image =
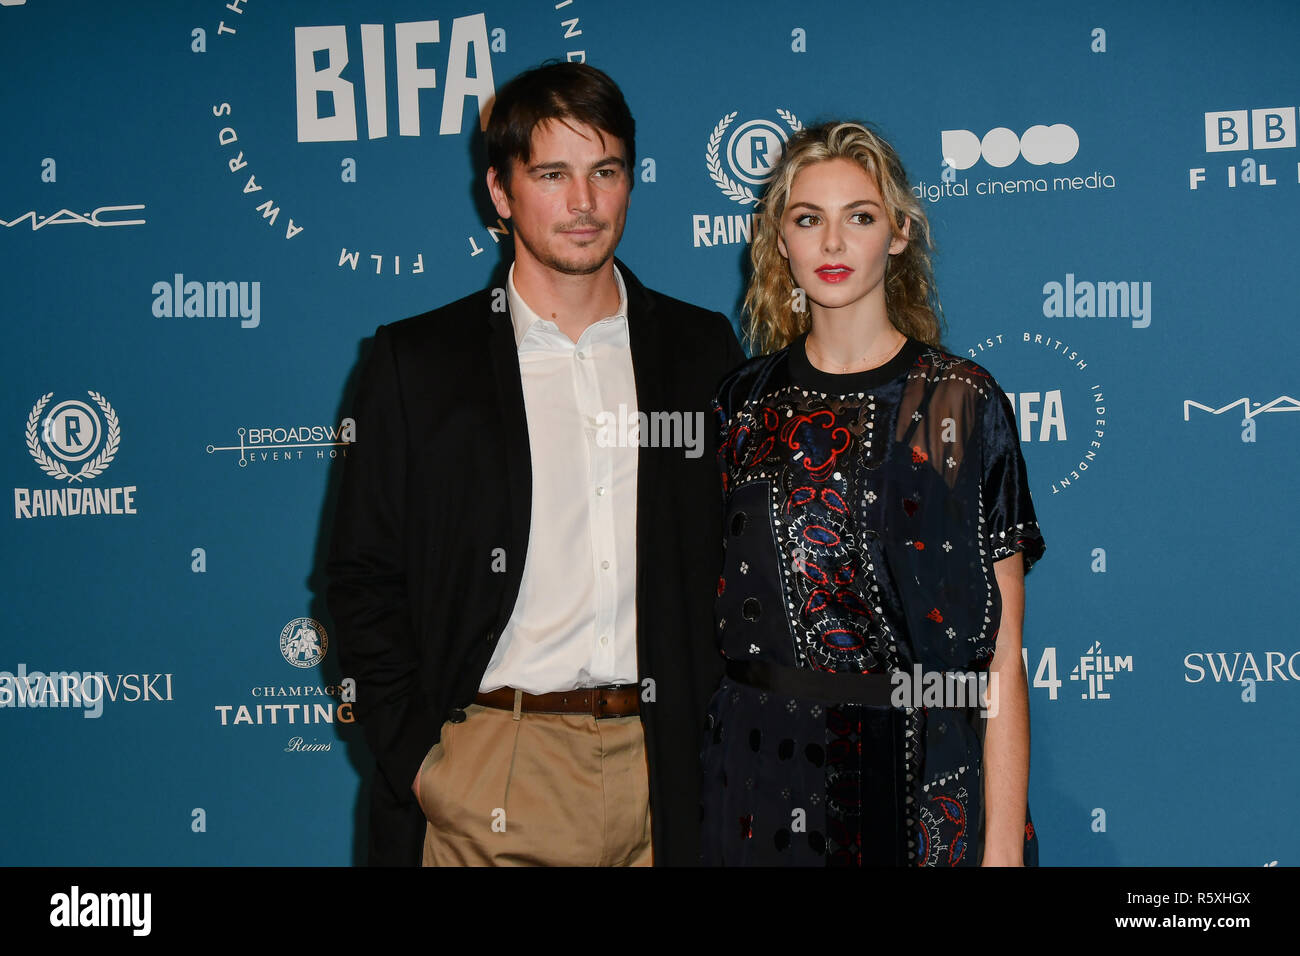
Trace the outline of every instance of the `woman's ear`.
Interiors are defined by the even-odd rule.
[[[892,238],[889,250],[889,255],[895,255],[903,251],[906,247],[910,239],[910,228],[911,218],[905,216],[902,223],[901,237],[897,235]]]

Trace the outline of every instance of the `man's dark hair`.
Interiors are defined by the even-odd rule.
[[[626,154],[627,174],[631,183],[635,156],[635,124],[621,91],[611,78],[601,70],[583,63],[569,62],[551,62],[515,76],[497,94],[485,135],[486,157],[508,194],[513,160],[526,165],[531,157],[531,137],[537,124],[552,120],[569,120],[587,125],[622,142]]]

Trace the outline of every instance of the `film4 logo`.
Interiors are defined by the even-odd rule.
[[[1133,655],[1121,656],[1101,653],[1101,642],[1096,641],[1081,655],[1069,675],[1069,680],[1081,682],[1081,700],[1108,700],[1111,696],[1108,689],[1111,682],[1121,673],[1133,673]],[[1057,648],[1048,646],[1042,649],[1030,686],[1048,691],[1050,700],[1056,700],[1063,683],[1058,677]],[[1021,648],[1026,675],[1030,673],[1029,648]]]

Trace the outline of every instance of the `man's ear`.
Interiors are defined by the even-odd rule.
[[[495,167],[489,167],[486,177],[486,181],[493,204],[499,216],[504,219],[509,219],[511,216],[509,195],[504,185],[501,181]]]

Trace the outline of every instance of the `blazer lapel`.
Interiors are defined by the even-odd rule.
[[[500,413],[501,433],[496,437],[501,446],[506,468],[504,488],[510,528],[503,585],[495,635],[499,636],[508,621],[517,598],[527,552],[531,513],[532,489],[531,455],[517,346],[509,311],[492,311],[489,304],[491,297],[484,297],[484,307],[488,313],[490,331],[488,345],[495,389]]]
[[[655,411],[670,411],[665,406],[663,384],[667,358],[655,318],[653,301],[645,288],[622,262],[615,260],[627,286],[629,336],[638,411],[649,415]],[[638,608],[644,608],[655,598],[647,592],[648,570],[656,560],[661,560],[654,547],[657,522],[661,520],[656,500],[661,490],[661,460],[665,451],[642,443],[638,453],[636,539],[637,580],[636,589]],[[639,668],[643,674],[653,667],[650,636],[645,630],[646,615],[638,612],[637,619]],[[642,442],[651,436],[642,433]]]

